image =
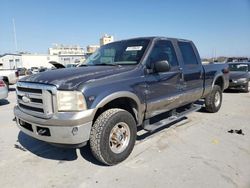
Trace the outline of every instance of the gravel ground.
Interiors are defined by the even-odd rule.
[[[184,120],[167,128],[161,130],[153,134],[149,134],[143,131],[139,131],[136,145],[133,152],[127,160],[117,166],[109,167],[103,166],[93,158],[88,147],[81,149],[68,149],[58,148],[32,138],[20,132],[13,120],[13,108],[16,99],[13,87],[7,100],[0,100],[0,188],[11,187],[43,187],[92,187],[136,187],[151,188],[155,187],[192,188],[209,188],[213,187],[220,188],[232,188],[236,187],[245,188],[250,188],[250,94],[230,91],[224,94],[223,104],[221,110],[215,114],[211,114],[200,111],[191,114]],[[241,129],[245,135],[227,132],[232,129]]]

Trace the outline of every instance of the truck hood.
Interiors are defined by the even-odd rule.
[[[107,77],[111,77],[115,75],[129,71],[135,68],[135,66],[88,66],[86,67],[68,68],[62,69],[52,70],[33,75],[24,78],[19,81],[24,82],[40,83],[56,85],[58,89],[65,90],[76,90],[80,84],[82,84],[91,80],[103,79],[103,78]]]
[[[241,72],[231,71],[230,74],[230,79],[235,79],[246,78],[250,77],[248,75],[248,72],[243,72],[239,71]]]

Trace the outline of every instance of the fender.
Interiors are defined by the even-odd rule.
[[[222,83],[223,85],[222,89],[224,90],[224,86],[225,82],[223,75],[223,73],[218,73],[214,78],[212,85],[212,88],[214,88],[215,83],[218,78],[221,77],[223,81],[223,83]]]
[[[131,92],[127,91],[120,91],[111,94],[105,97],[97,104],[96,105],[94,101],[93,107],[94,105],[96,109],[102,108],[103,107],[110,102],[116,99],[123,98],[129,98],[133,100],[136,104],[138,108],[138,123],[141,124],[143,120],[144,116],[145,106],[146,105],[141,103],[139,98],[138,97],[138,96]]]

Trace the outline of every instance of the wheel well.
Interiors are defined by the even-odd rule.
[[[102,107],[98,109],[94,117],[94,122],[97,118],[99,118],[97,117],[105,111],[112,108],[118,108],[123,109],[127,111],[132,114],[137,124],[138,122],[138,106],[134,100],[130,98],[124,97],[121,98],[115,99],[111,101]]]
[[[217,85],[221,87],[221,90],[223,90],[224,86],[224,82],[222,77],[221,76],[217,78],[214,84],[215,85]]]
[[[3,82],[4,80],[5,82],[9,83],[8,77],[4,76],[3,78]]]

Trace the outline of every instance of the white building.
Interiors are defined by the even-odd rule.
[[[37,54],[22,54],[22,63],[23,67],[27,68],[28,69],[32,67],[36,67],[40,68],[41,67],[45,67],[50,68],[54,66],[48,62],[59,62],[59,57],[56,55]]]
[[[105,34],[105,35],[100,38],[100,46],[110,43],[114,41],[114,37],[110,35]]]
[[[91,54],[95,52],[96,50],[100,48],[100,46],[98,45],[88,45],[87,48],[87,54]]]
[[[85,59],[85,54],[83,48],[78,45],[70,45],[54,44],[53,47],[52,47],[48,49],[48,53],[51,55],[57,55],[59,59],[58,62],[58,63],[62,64],[66,66],[68,64],[80,63],[84,62],[86,58]]]
[[[84,55],[59,55],[58,58],[58,63],[63,64],[61,65],[67,66],[69,64],[77,64],[82,63],[86,60],[86,56]]]
[[[84,55],[84,52],[83,48],[78,45],[68,45],[58,44],[54,44],[53,47],[49,48],[48,50],[50,55]]]
[[[55,62],[59,62],[59,57],[56,55],[49,55],[43,54],[45,55],[39,54],[5,54],[0,57],[0,65],[2,65],[2,68],[5,69],[14,69],[24,67],[28,69],[32,67],[39,67],[37,68],[44,67],[51,68],[53,65],[48,62],[54,61]]]
[[[10,53],[2,55],[0,57],[0,68],[5,69],[14,69],[20,67],[22,67],[22,62],[21,55],[19,54],[13,54]]]

